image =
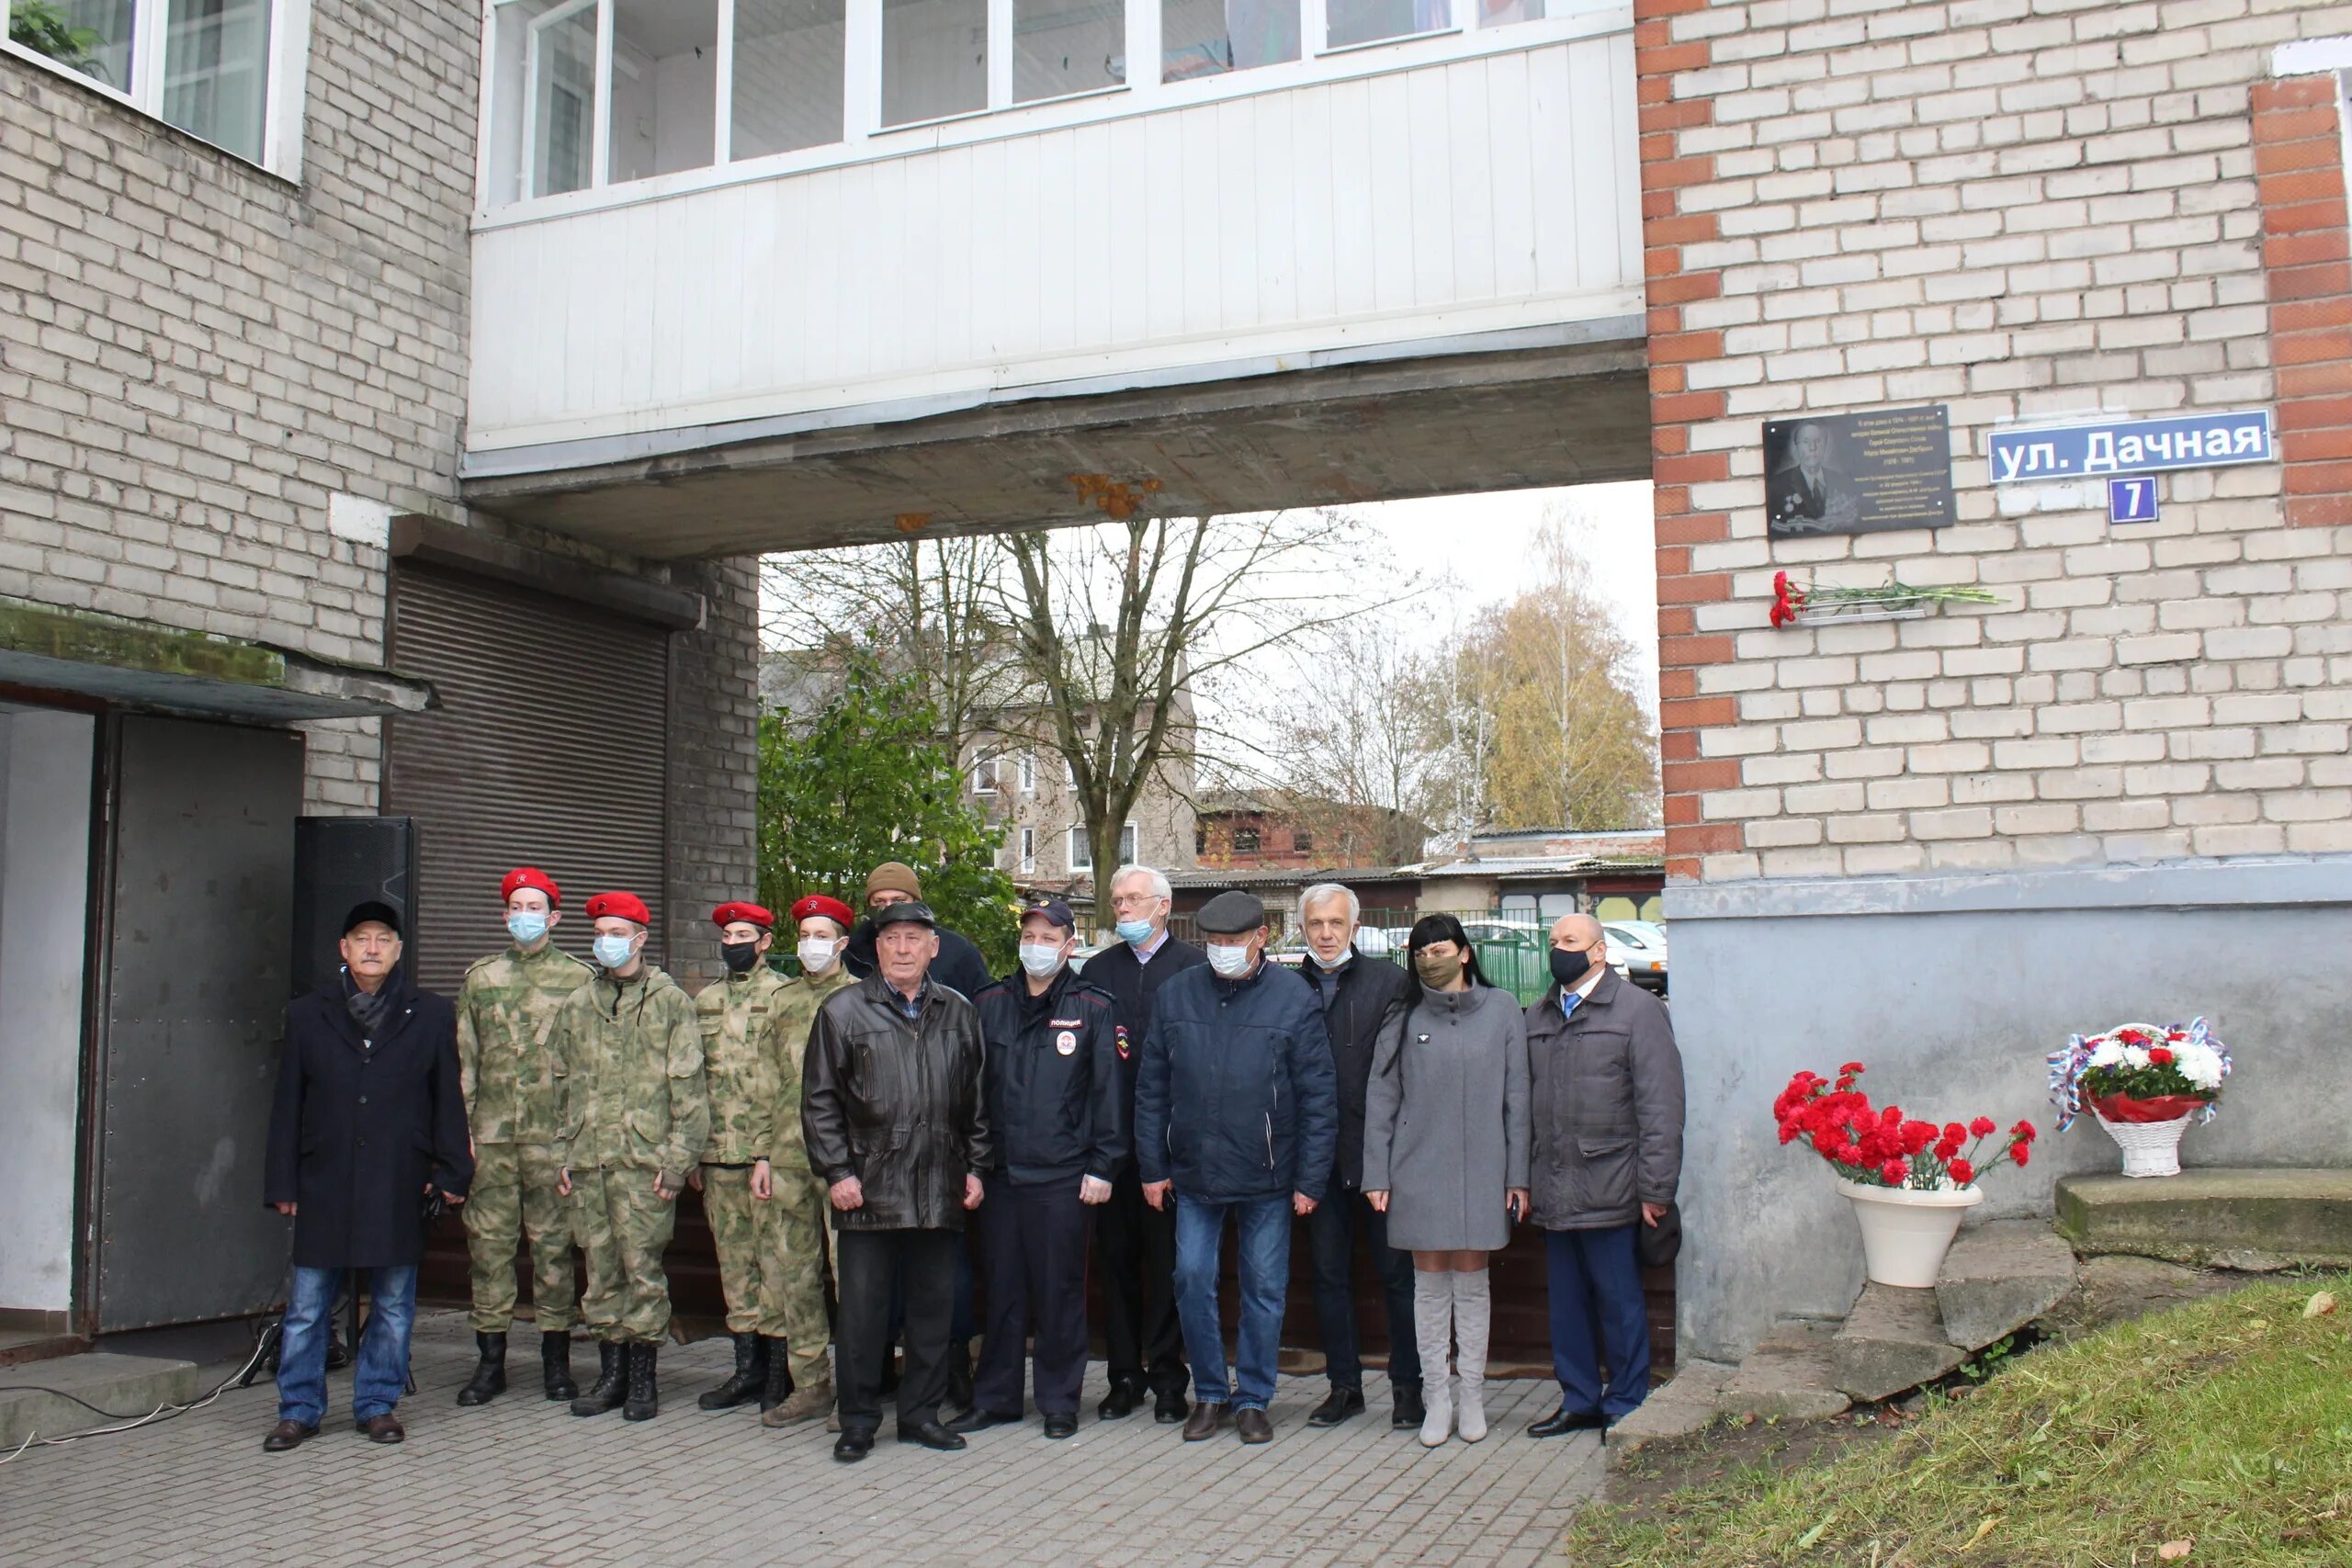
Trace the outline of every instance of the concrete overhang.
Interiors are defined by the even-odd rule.
[[[1239,361],[1145,379],[1004,389],[952,397],[466,455],[462,471],[465,502],[484,511],[642,558],[710,557],[866,543],[928,530],[960,533],[1101,520],[1074,479],[1097,475],[1131,485],[1156,480],[1150,510],[1170,515],[1202,515],[1645,479],[1650,474],[1651,432],[1643,321],[1623,317],[1266,361]]]
[[[271,723],[418,713],[438,705],[430,683],[382,669],[342,664],[259,643],[185,631],[140,621],[0,596],[0,685],[28,692],[62,694],[137,708]]]

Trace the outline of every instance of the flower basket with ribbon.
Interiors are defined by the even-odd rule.
[[[2072,1036],[2066,1047],[2049,1055],[2051,1097],[2058,1111],[2057,1128],[2064,1131],[2086,1106],[2123,1152],[2123,1174],[2133,1178],[2178,1175],[2177,1145],[2191,1120],[2211,1121],[2231,1068],[2230,1054],[2199,1017],[2188,1025],[2121,1024],[2100,1034]]]

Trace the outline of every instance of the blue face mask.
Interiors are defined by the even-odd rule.
[[[527,947],[538,942],[548,934],[549,928],[549,917],[542,911],[520,911],[509,915],[506,924],[511,935],[518,944]]]
[[[594,953],[598,963],[607,970],[616,970],[628,964],[633,955],[635,938],[628,935],[601,934],[595,938],[593,944]]]
[[[1132,945],[1139,945],[1148,940],[1154,931],[1152,922],[1148,919],[1127,919],[1117,922],[1114,928],[1115,934],[1123,941]]]

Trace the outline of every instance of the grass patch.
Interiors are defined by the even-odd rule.
[[[1957,1562],[1968,1568],[2113,1568],[2178,1561],[2250,1568],[2352,1566],[2352,1279],[2336,1276],[2273,1282],[2125,1324],[2019,1358],[1967,1397],[1941,1402],[1901,1435],[1813,1468],[1753,1467],[1632,1510],[1598,1506],[1578,1517],[1566,1545],[1578,1568],[1748,1568],[1797,1563],[1882,1568]],[[2332,1314],[2305,1318],[2305,1304],[2324,1289],[2345,1303]]]

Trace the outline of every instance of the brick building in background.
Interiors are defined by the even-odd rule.
[[[1736,1353],[1780,1314],[1842,1312],[1858,1278],[1818,1170],[1774,1145],[1768,1100],[1792,1070],[1863,1058],[1881,1094],[1938,1115],[2037,1116],[2046,1051],[2120,1018],[2206,1016],[2241,1055],[2229,1110],[2188,1146],[2204,1163],[2306,1164],[2340,1143],[2341,1098],[2311,1095],[2352,1000],[2341,955],[2352,940],[2352,361],[2340,92],[2352,7],[2255,0],[1636,0],[1653,409],[1668,851],[1693,1135],[1681,1303],[1685,1345],[1703,1356]],[[1942,528],[1768,540],[1760,424],[1768,419],[1932,404],[1949,408],[1956,520]],[[2164,474],[2160,522],[2110,525],[2103,483],[1993,484],[1987,446],[1996,431],[2079,418],[2270,409],[2282,459]],[[2001,603],[1870,625],[1771,625],[1775,572],[1857,586],[1892,570],[1906,584],[1982,584]],[[1991,1181],[1992,1213],[2044,1209],[2054,1176],[2114,1161],[2095,1128],[2046,1143],[2034,1167]]]

